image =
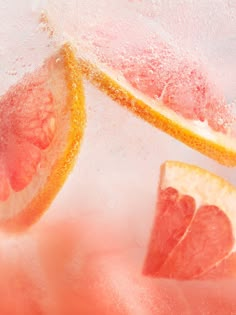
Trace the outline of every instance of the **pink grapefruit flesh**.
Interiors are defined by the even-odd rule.
[[[158,197],[157,211],[146,258],[143,271],[145,275],[149,275],[167,278],[182,279],[207,278],[235,276],[236,272],[235,255],[235,232],[234,228],[235,212],[235,203],[236,189],[216,176],[196,167],[182,163],[174,162],[167,162],[162,168],[162,172]],[[226,203],[224,207],[224,200],[220,200],[219,193],[225,198],[230,197],[233,204]],[[175,175],[179,182],[175,182]],[[214,204],[210,203],[215,200]],[[172,188],[169,184],[173,184]]]
[[[0,201],[8,199],[10,192],[9,186],[16,192],[23,190],[31,181],[36,172],[41,160],[41,150],[45,150],[50,144],[53,138],[55,131],[55,114],[56,116],[55,100],[50,89],[46,88],[45,80],[48,74],[45,66],[32,77],[30,75],[26,76],[24,80],[9,90],[0,101],[1,114],[0,114],[2,123],[1,126],[2,141],[0,145],[0,155],[5,174],[0,179],[0,185],[2,188],[0,191]]]
[[[154,273],[159,270],[162,265],[165,261],[168,256],[169,252],[173,250],[183,236],[193,217],[195,210],[195,202],[193,198],[189,196],[183,196],[179,197],[178,191],[170,187],[162,191],[160,191],[158,207],[158,214],[156,218],[149,247],[152,249],[150,255],[155,257],[159,257],[159,259],[152,260],[148,267],[148,272],[152,272]]]

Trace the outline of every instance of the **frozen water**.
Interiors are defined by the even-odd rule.
[[[34,70],[42,64],[43,60],[52,54],[54,48],[47,35],[40,30],[39,20],[41,11],[35,9],[31,0],[23,0],[21,1],[0,1],[0,19],[1,23],[0,36],[0,52],[1,64],[0,71],[1,79],[0,94],[3,94],[11,85],[16,83],[23,75]]]
[[[135,117],[85,81],[85,88],[88,120],[82,148],[75,168],[64,187],[47,213],[29,232],[18,238],[1,235],[0,292],[0,314],[51,315],[77,314],[86,315],[131,315],[202,314],[227,315],[236,314],[235,293],[235,282],[231,281],[185,283],[172,281],[147,279],[141,276],[141,269],[154,216],[160,165],[169,158],[189,162],[206,168],[224,177],[236,185],[236,178],[233,170],[222,166],[194,151],[139,119]],[[2,64],[0,73],[3,79],[0,88],[1,94],[24,73],[37,67],[54,48],[50,46],[46,36],[39,32],[37,23],[41,8],[45,8],[52,13],[55,22],[59,19],[63,40],[73,36],[75,42],[82,37],[81,28],[89,31],[95,27],[99,20],[111,27],[110,21],[127,21],[127,34],[121,34],[121,38],[127,40],[132,32],[132,24],[141,21],[145,27],[141,28],[137,25],[138,32],[136,42],[158,29],[168,41],[175,41],[190,51],[197,50],[210,67],[220,84],[227,81],[223,87],[229,101],[235,97],[235,59],[233,54],[235,46],[235,6],[231,8],[234,2],[226,1],[179,1],[178,5],[173,1],[108,1],[102,0],[96,3],[92,0],[54,1],[22,1],[0,1],[1,31],[1,47],[0,51]],[[119,42],[114,42],[115,47],[121,49]],[[112,48],[107,42],[108,51]],[[118,22],[116,32],[120,31]],[[205,21],[205,16],[210,17]]]

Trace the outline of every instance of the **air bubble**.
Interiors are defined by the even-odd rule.
[[[6,74],[13,76],[17,75],[17,71],[15,70],[10,70],[6,72],[8,73]]]
[[[222,126],[223,124],[224,126],[224,120],[221,118],[218,119],[218,124]]]

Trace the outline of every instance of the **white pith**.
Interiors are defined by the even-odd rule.
[[[41,162],[38,166],[37,171],[29,185],[21,191],[16,192],[11,189],[10,197],[4,202],[0,201],[0,220],[11,218],[27,207],[27,206],[34,198],[44,186],[50,176],[51,170],[58,157],[60,157],[66,145],[69,130],[68,123],[70,114],[67,108],[67,94],[65,76],[63,64],[63,60],[58,58],[56,64],[50,69],[47,82],[45,82],[45,88],[51,90],[54,98],[55,106],[56,132],[52,142],[46,150],[41,150],[42,158]]]

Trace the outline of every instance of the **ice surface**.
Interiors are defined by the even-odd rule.
[[[161,164],[168,159],[175,159],[199,165],[224,177],[236,185],[236,178],[233,170],[224,167],[194,151],[139,119],[135,117],[85,81],[85,87],[88,121],[80,155],[75,168],[65,185],[45,216],[25,235],[14,237],[1,234],[0,243],[1,260],[0,267],[0,314],[51,315],[77,314],[86,315],[143,315],[192,314],[227,315],[236,314],[235,292],[236,284],[232,281],[204,282],[178,282],[159,279],[149,279],[140,275],[155,211],[159,170]],[[168,41],[174,37],[178,49],[178,41],[190,51],[197,49],[221,85],[228,80],[223,87],[229,101],[235,98],[235,30],[235,6],[233,1],[208,1],[179,1],[178,5],[173,1],[108,1],[102,0],[95,4],[93,0],[83,1],[22,1],[0,1],[1,31],[1,65],[0,72],[3,79],[0,88],[1,94],[25,72],[37,67],[53,49],[45,36],[39,32],[37,21],[41,8],[51,9],[56,20],[60,18],[61,31],[65,32],[63,38],[74,37],[78,42],[80,27],[91,29],[98,21],[125,20],[127,24],[147,21],[145,29],[140,29],[137,40],[157,27],[155,23],[158,18],[158,27],[164,36],[170,35]],[[203,23],[205,15],[209,17],[210,22]],[[106,12],[114,12],[109,17]],[[120,34],[125,38],[128,34]]]
[[[18,81],[25,74],[32,71],[41,65],[44,59],[50,56],[55,49],[45,33],[41,29],[39,23],[40,13],[39,9],[35,10],[34,1],[29,0],[15,1],[12,0],[7,2],[3,1],[0,1],[0,19],[1,23],[0,34],[0,54],[1,62],[0,73],[1,79],[0,94],[3,94],[10,86]]]

